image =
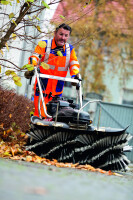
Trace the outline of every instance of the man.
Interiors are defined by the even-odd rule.
[[[66,77],[68,69],[69,69],[71,77],[74,78],[79,72],[79,63],[76,56],[74,48],[72,45],[67,43],[68,38],[69,39],[71,32],[71,27],[64,23],[57,27],[52,40],[44,40],[46,43],[46,48],[41,48],[38,44],[36,47],[33,55],[31,56],[35,64],[35,66],[39,59],[38,56],[41,55],[41,62],[45,62],[49,65],[49,69],[44,69],[41,65],[40,68],[40,72],[44,74],[55,75],[55,76]],[[52,91],[52,96],[61,96],[63,91],[64,81],[56,80],[52,79],[42,78],[41,81],[43,90],[45,91],[45,104],[53,98],[49,95]],[[35,110],[34,114],[35,116],[39,116],[38,111],[38,104],[39,92],[38,87],[37,80],[36,80],[34,88],[34,100]],[[63,56],[59,56],[58,52],[61,52]],[[45,118],[45,113],[44,116]]]

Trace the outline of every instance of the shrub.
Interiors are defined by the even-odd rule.
[[[30,119],[30,112],[33,111],[34,107],[34,105],[32,101],[28,99],[21,95],[17,95],[14,90],[7,90],[0,87],[0,125],[3,126],[4,130],[6,130],[13,126],[17,126],[18,127],[24,132],[29,129]]]

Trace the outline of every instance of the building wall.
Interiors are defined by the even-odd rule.
[[[128,78],[124,77],[123,81],[120,77],[120,73],[118,69],[118,73],[116,73],[110,70],[111,68],[112,67],[108,64],[104,65],[106,66],[106,70],[104,76],[104,82],[109,92],[110,98],[108,99],[109,98],[104,98],[104,101],[107,101],[112,103],[116,103],[120,104],[123,103],[123,99],[127,99],[128,98],[124,93],[124,89],[127,89],[131,91],[130,97],[130,101],[131,99],[133,102],[133,74]],[[119,70],[119,67],[118,68]],[[106,97],[106,94],[105,95]]]

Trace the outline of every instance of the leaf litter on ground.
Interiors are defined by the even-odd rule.
[[[34,153],[30,151],[26,151],[24,147],[28,138],[28,136],[20,130],[19,129],[13,130],[13,128],[12,127],[5,131],[1,129],[3,129],[2,123],[0,126],[0,157],[3,158],[14,160],[19,160],[23,161],[28,162],[40,163],[49,166],[54,166],[64,168],[72,168],[89,171],[93,172],[97,172],[108,175],[112,175],[121,176],[120,174],[110,171],[112,170],[107,171],[97,168],[95,168],[92,166],[88,164],[84,165],[80,165],[79,163],[74,164],[72,163],[67,163],[59,162],[55,159],[51,160],[44,158],[42,158],[38,156]]]

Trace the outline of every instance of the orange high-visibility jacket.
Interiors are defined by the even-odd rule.
[[[79,73],[79,63],[76,56],[75,51],[73,46],[67,43],[64,45],[61,51],[62,52],[63,56],[63,57],[57,55],[57,51],[59,51],[61,50],[55,49],[57,46],[54,39],[50,40],[43,40],[45,41],[47,45],[46,48],[41,48],[38,44],[36,47],[33,55],[31,56],[33,60],[33,64],[36,64],[39,59],[38,56],[39,53],[42,57],[40,62],[44,62],[48,64],[50,68],[48,70],[42,69],[44,68],[40,66],[40,72],[44,74],[53,75],[62,77],[66,77],[68,70],[69,69],[71,77],[73,77],[77,74]],[[45,94],[49,94],[51,91],[53,96],[62,94],[63,91],[64,81],[57,80],[44,78],[41,78],[42,86],[42,88],[45,92]],[[36,81],[34,89],[36,90],[37,85],[37,81]]]

